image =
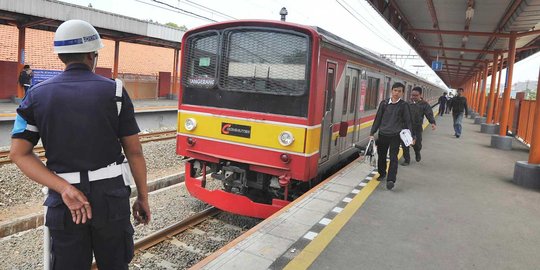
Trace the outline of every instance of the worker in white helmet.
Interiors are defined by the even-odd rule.
[[[44,204],[47,208],[45,225],[49,228],[52,241],[50,263],[52,269],[90,269],[94,254],[99,270],[114,269],[126,269],[133,256],[133,228],[130,221],[129,197],[131,192],[128,181],[129,170],[122,173],[124,154],[128,161],[139,194],[132,208],[135,221],[147,224],[151,217],[148,201],[146,165],[138,135],[140,130],[135,120],[133,105],[121,83],[93,73],[98,61],[98,52],[103,46],[100,36],[93,26],[83,20],[69,20],[59,26],[54,37],[54,50],[66,67],[64,72],[31,88],[17,110],[17,116],[12,134],[11,159],[30,179],[49,188],[49,194]],[[47,161],[45,166],[33,153],[32,149],[40,138],[45,149]]]

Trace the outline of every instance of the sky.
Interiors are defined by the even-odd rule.
[[[84,6],[91,3],[93,8],[145,20],[152,20],[164,24],[172,21],[178,25],[185,25],[188,29],[211,23],[215,21],[224,21],[238,19],[280,19],[279,11],[285,6],[288,12],[287,21],[301,24],[318,26],[373,52],[381,54],[416,54],[415,50],[411,48],[391,26],[364,0],[218,0],[161,0],[157,1],[149,0],[62,0],[62,1]],[[540,64],[540,52],[520,62],[514,67],[513,82],[538,80],[538,76]],[[442,80],[430,68],[431,64],[427,64],[421,59],[415,60],[395,60],[396,64],[433,82],[442,84]],[[203,18],[167,7],[156,2],[162,2],[192,13],[202,16]]]

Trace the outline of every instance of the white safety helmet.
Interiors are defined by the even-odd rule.
[[[56,31],[54,37],[54,52],[58,54],[81,53],[95,52],[104,47],[100,37],[96,29],[92,25],[85,21],[79,20],[70,20],[61,24]]]

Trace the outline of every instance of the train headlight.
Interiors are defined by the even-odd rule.
[[[281,133],[280,134],[278,138],[279,143],[284,146],[288,146],[292,144],[294,141],[294,137],[291,132],[285,131]]]
[[[189,131],[191,131],[195,129],[197,125],[197,124],[196,120],[192,118],[189,118],[185,120],[185,129]]]

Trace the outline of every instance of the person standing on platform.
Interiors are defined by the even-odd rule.
[[[403,95],[405,87],[401,82],[393,83],[391,97],[382,101],[379,105],[373,125],[370,132],[370,139],[374,139],[374,135],[378,130],[378,139],[376,140],[378,159],[378,165],[379,181],[386,179],[387,181],[386,186],[389,190],[393,189],[396,181],[398,166],[398,152],[401,141],[400,134],[401,130],[405,127],[412,132],[412,128],[410,108],[405,101],[401,99]],[[389,150],[390,164],[388,171],[388,177],[386,171],[386,157]]]
[[[139,128],[135,119],[132,101],[120,83],[95,74],[98,52],[103,46],[100,36],[94,27],[87,22],[79,20],[70,20],[63,23],[57,28],[54,38],[54,51],[66,66],[64,72],[31,88],[19,106],[13,130],[10,157],[23,173],[32,180],[49,188],[49,194],[43,205],[47,206],[45,223],[51,234],[51,269],[90,269],[94,254],[98,269],[126,269],[134,254],[133,229],[130,220],[129,200],[131,189],[123,176],[122,165],[124,158],[123,151],[131,168],[138,195],[132,207],[134,219],[147,225],[151,218],[148,200],[146,165],[138,135]],[[46,151],[46,165],[31,151],[40,138]]]
[[[431,125],[432,130],[436,130],[436,123],[431,106],[427,102],[422,99],[422,88],[417,86],[412,89],[409,104],[411,113],[412,125],[412,133],[415,134],[416,138],[413,148],[415,153],[415,160],[419,162],[421,161],[422,137],[424,116],[426,117]],[[406,146],[402,143],[404,162],[401,164],[405,166],[410,164],[410,147]],[[446,94],[440,98],[446,99]]]
[[[32,70],[29,65],[24,65],[23,70],[20,72],[18,80],[19,83],[24,89],[25,94],[31,86],[32,80],[34,76],[34,74]]]
[[[463,96],[463,92],[464,92],[463,88],[458,88],[457,93],[457,95],[452,98],[451,107],[453,119],[453,124],[455,132],[454,136],[459,139],[462,133],[462,123],[463,115],[468,116],[468,107],[466,98]]]
[[[440,96],[438,100],[439,108],[439,116],[443,116],[446,110],[447,100],[448,102],[447,93],[448,92],[444,92],[442,96]]]

